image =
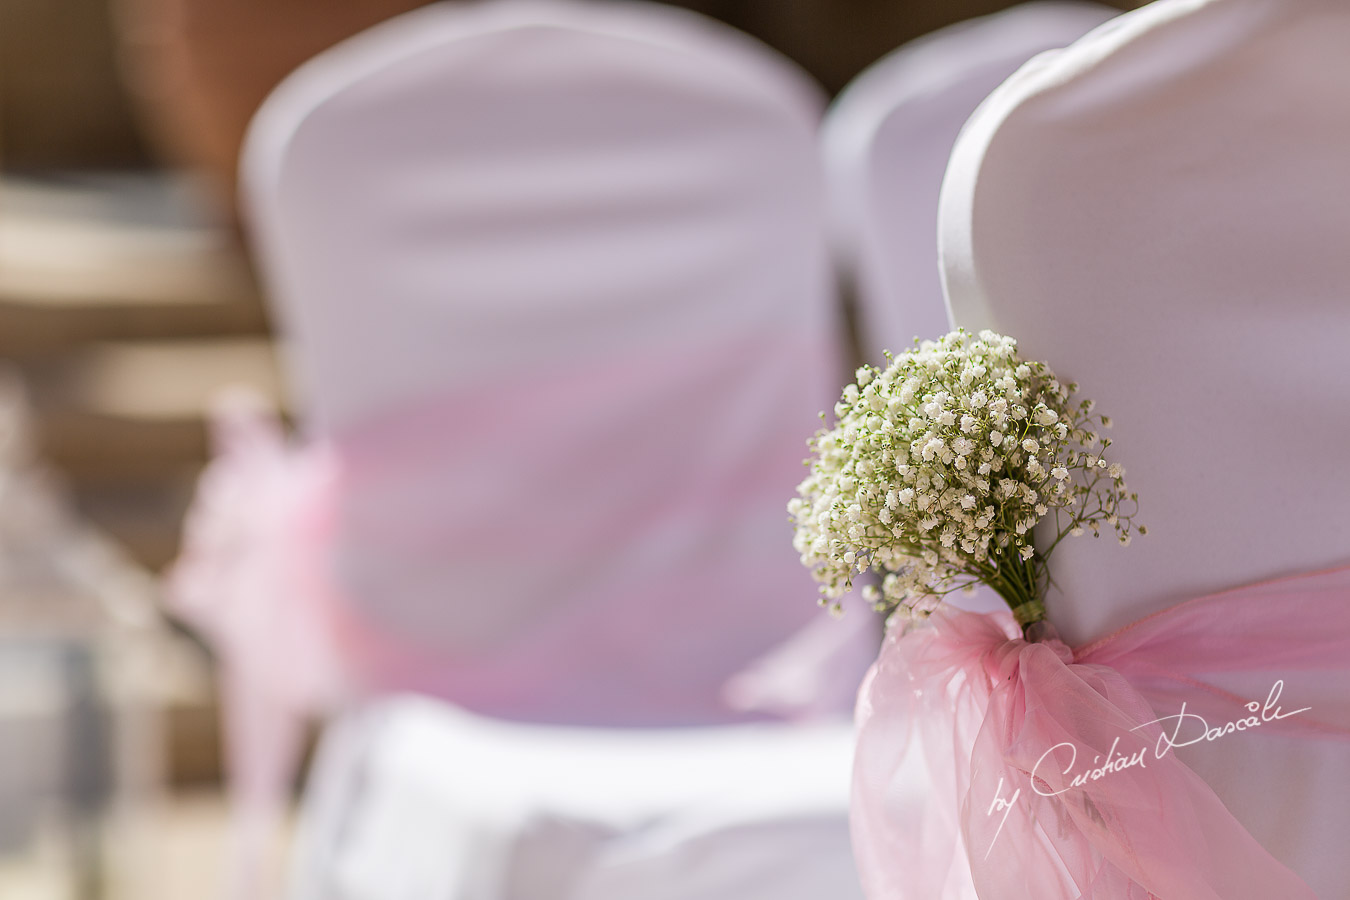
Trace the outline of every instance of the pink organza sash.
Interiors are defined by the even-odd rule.
[[[1349,567],[1245,587],[1183,603],[1073,651],[1057,639],[1026,643],[1008,613],[975,614],[945,608],[925,623],[892,632],[860,692],[852,820],[855,850],[868,898],[891,900],[1314,900],[1314,892],[1259,844],[1176,752],[1212,728],[1210,740],[1243,741],[1274,734],[1317,740],[1350,740],[1350,572]],[[1226,685],[1265,685],[1243,696]]]

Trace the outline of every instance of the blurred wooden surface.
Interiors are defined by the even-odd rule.
[[[83,341],[114,338],[158,338],[265,333],[266,321],[256,284],[232,234],[201,212],[205,204],[191,183],[154,174],[57,175],[0,182],[0,357],[29,358],[80,345]]]
[[[145,165],[148,155],[128,97],[120,81],[107,0],[0,0],[0,164],[8,168],[30,168]]]
[[[294,67],[321,50],[385,18],[424,4],[424,0],[0,0],[0,165],[10,169],[150,165],[152,158],[196,167],[213,180],[218,199],[232,206],[235,158],[247,121],[267,92]],[[906,41],[953,22],[1016,5],[1004,0],[727,0],[685,0],[679,3],[745,30],[799,62],[833,93],[867,65]],[[1141,0],[1108,0],[1124,10],[1142,5]]]
[[[131,86],[155,137],[171,158],[208,172],[225,204],[233,204],[238,151],[249,119],[271,88],[302,62],[354,33],[399,13],[424,5],[427,0],[365,0],[335,4],[327,0],[117,0]],[[675,4],[695,9],[750,33],[799,62],[833,94],[871,62],[910,39],[959,20],[996,11],[1012,4],[999,0],[945,0],[941,3],[876,0],[690,0]],[[1117,0],[1122,7],[1141,5],[1130,0]]]
[[[393,16],[425,4],[426,0],[200,0],[118,0],[115,7],[125,53],[127,82],[153,138],[170,161],[196,167],[208,175],[220,199],[228,206],[234,198],[236,161],[249,119],[272,88],[304,61],[348,37]]]
[[[87,176],[0,181],[0,355],[19,361],[27,377],[41,453],[70,483],[79,510],[127,547],[138,561],[156,571],[172,558],[194,480],[207,457],[206,410],[221,387],[240,383],[281,402],[281,387],[262,304],[244,257],[230,230],[201,213],[203,202],[181,183],[165,176]]]
[[[282,404],[279,376],[260,296],[233,231],[216,220],[192,185],[160,174],[86,174],[0,179],[0,355],[16,362],[26,377],[40,459],[64,481],[79,512],[153,572],[176,556],[183,516],[208,453],[205,417],[212,399],[225,385],[246,384]],[[220,782],[218,715],[211,672],[201,649],[185,641],[166,680],[164,757],[171,785]]]
[[[228,812],[225,799],[218,791],[198,790],[153,798],[144,806],[128,811],[108,838],[105,900],[191,900],[217,897],[224,878],[228,847]],[[73,895],[68,862],[58,829],[50,828],[23,853],[0,858],[0,896],[8,900],[68,900]],[[289,816],[270,850],[271,866],[280,868],[292,839],[295,821]]]

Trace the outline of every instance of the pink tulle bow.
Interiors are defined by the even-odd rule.
[[[332,702],[344,682],[333,646],[331,622],[322,602],[324,587],[314,562],[323,542],[334,463],[323,445],[296,447],[287,442],[275,413],[250,394],[238,393],[224,397],[212,417],[216,457],[200,481],[196,502],[186,525],[184,542],[190,549],[171,571],[165,595],[172,610],[203,632],[220,659],[221,687],[234,822],[225,897],[258,898],[270,893],[266,861],[302,748],[307,714]],[[280,594],[290,602],[275,603]]]
[[[1350,701],[1344,690],[1350,643],[1350,569],[1340,569],[1230,591],[1184,603],[1074,652],[1052,635],[1038,644],[1025,641],[1009,613],[975,614],[944,608],[925,623],[893,630],[859,695],[852,820],[855,849],[867,896],[873,900],[1105,900],[1316,900],[1310,888],[1262,847],[1172,748],[1187,742],[1201,717],[1214,726],[1251,718],[1247,727],[1287,735],[1343,740],[1350,736]],[[1270,673],[1289,682],[1278,709],[1214,686],[1222,672]],[[1182,701],[1196,718],[1177,718]]]

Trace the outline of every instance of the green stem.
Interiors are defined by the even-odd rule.
[[[1010,607],[1025,636],[1029,628],[1046,617],[1045,607],[1039,596],[1034,560],[1000,559],[997,578],[989,581],[990,585]]]

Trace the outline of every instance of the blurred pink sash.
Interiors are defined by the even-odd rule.
[[[1053,637],[1038,643],[1025,642],[1009,613],[975,614],[947,608],[924,623],[891,633],[859,696],[852,821],[855,849],[866,893],[873,900],[1265,900],[1316,900],[1311,890],[1258,843],[1171,747],[1204,741],[1205,725],[1215,730],[1209,740],[1256,740],[1266,734],[1333,740],[1350,740],[1350,567],[1249,586],[1189,601],[1144,619],[1074,651]],[[1251,684],[1268,675],[1259,696],[1238,696],[1217,686],[1227,673]],[[905,755],[917,742],[923,756]]]
[[[185,554],[170,573],[165,596],[171,608],[199,629],[218,658],[225,744],[225,761],[234,817],[224,896],[243,899],[268,897],[272,877],[265,867],[302,749],[308,715],[333,703],[345,690],[346,679],[338,660],[330,590],[312,564],[326,536],[336,465],[326,446],[289,447],[277,417],[249,395],[227,396],[213,422],[216,457],[201,478],[184,533]]]

